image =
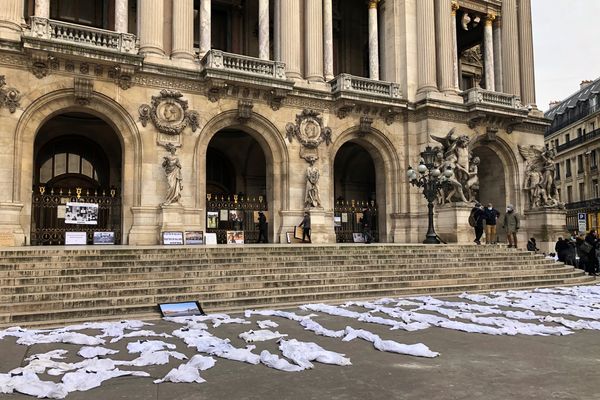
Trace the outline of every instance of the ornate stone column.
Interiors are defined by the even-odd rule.
[[[454,44],[453,35],[456,36],[456,31],[452,29],[452,13],[452,4],[451,0],[436,0],[435,5],[436,17],[435,21],[436,25],[437,53],[438,85],[441,91],[445,93],[456,93],[455,87],[454,70],[454,58],[453,60]]]
[[[164,55],[163,42],[163,24],[164,4],[163,0],[146,0],[142,1],[138,1],[138,11],[140,15],[139,37],[140,43],[140,53],[145,55],[147,54]]]
[[[456,92],[460,89],[459,81],[459,62],[458,58],[457,37],[456,12],[460,8],[456,0],[451,0],[451,15],[452,35],[452,39],[453,51],[452,55],[453,65],[453,72],[454,86]]]
[[[329,81],[334,78],[333,63],[333,23],[332,0],[323,0],[323,21],[324,25],[323,32],[324,58],[324,70],[325,80]]]
[[[281,23],[281,11],[280,0],[273,0],[274,4],[274,25],[273,29],[274,33],[273,41],[274,59],[276,61],[281,61]]]
[[[36,0],[35,2],[34,15],[38,17],[45,18],[49,18],[50,16],[50,0]]]
[[[501,44],[502,24],[501,19],[497,17],[493,25],[493,39],[494,53],[495,85],[495,89],[499,92],[503,92],[502,52],[501,48]]]
[[[502,52],[503,86],[503,92],[520,96],[520,73],[519,50],[517,11],[516,0],[504,0],[502,3],[502,17],[503,21],[502,34]]]
[[[200,58],[202,58],[211,48],[211,0],[201,0],[199,16],[200,20],[200,31],[199,35],[200,39],[200,50],[199,48]]]
[[[115,8],[114,12],[115,24],[114,31],[121,33],[128,33],[128,0],[115,0]]]
[[[193,37],[194,19],[193,0],[174,0],[173,4],[172,47],[171,57],[174,59],[182,59],[193,60],[194,58]]]
[[[484,33],[484,48],[485,88],[488,90],[495,91],[495,76],[494,63],[493,40],[493,35],[492,24],[496,17],[495,14],[489,14],[485,16]]]
[[[531,6],[531,0],[520,0],[518,12],[519,29],[520,57],[521,93],[521,100],[524,105],[530,105],[536,109],[534,67],[532,27]]]
[[[286,73],[289,78],[298,79],[302,79],[300,64],[301,57],[300,22],[300,1],[296,0],[280,0],[281,46],[281,61],[286,64]]]
[[[368,31],[369,51],[369,63],[370,79],[379,80],[379,63],[378,22],[377,7],[380,0],[370,0],[369,3],[368,19],[369,23]]]
[[[269,60],[270,58],[269,18],[269,0],[259,0],[259,9],[258,13],[259,27],[259,58],[265,60]]]
[[[323,59],[324,55],[323,48],[323,23],[322,0],[305,0],[305,73],[307,81],[324,82],[323,73]]]
[[[418,87],[417,94],[433,91],[437,91],[436,76],[435,26],[434,4],[433,0],[419,0],[416,7],[417,13],[417,47]]]
[[[4,0],[0,8],[0,38],[15,41],[20,41],[21,25],[23,18],[24,9],[22,0]]]

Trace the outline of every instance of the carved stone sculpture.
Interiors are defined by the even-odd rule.
[[[560,201],[557,188],[554,181],[555,171],[555,153],[553,148],[547,150],[542,147],[533,145],[527,146],[518,145],[519,151],[526,162],[524,185],[523,189],[529,192],[530,209],[549,208],[563,208],[564,206]]]
[[[331,143],[331,129],[324,126],[320,113],[314,110],[305,109],[302,113],[297,115],[295,123],[287,123],[286,128],[287,137],[291,144],[294,136],[302,145],[300,156],[308,162],[318,159],[318,153],[317,149],[320,144],[324,142],[328,145]]]
[[[168,89],[162,89],[159,96],[152,96],[151,105],[143,104],[139,107],[140,121],[145,128],[149,119],[160,132],[170,135],[177,135],[181,133],[186,126],[190,125],[193,132],[198,128],[198,123],[199,116],[197,112],[188,110],[188,101],[182,99],[182,95],[179,91]]]
[[[163,205],[168,205],[179,202],[181,196],[181,192],[183,188],[182,181],[181,165],[178,157],[175,155],[176,149],[174,145],[169,143],[164,146],[170,154],[163,157],[163,161],[162,166],[165,172],[167,179],[168,187]]]
[[[442,170],[451,169],[453,173],[451,177],[446,179],[448,184],[447,189],[443,190],[439,200],[440,204],[449,203],[454,201],[471,202],[476,202],[479,188],[478,169],[479,159],[475,160],[470,151],[470,138],[466,135],[455,137],[453,127],[445,137],[438,137],[431,135],[432,139],[443,145],[439,148],[436,166]]]
[[[3,106],[7,107],[9,109],[10,113],[14,113],[20,105],[21,94],[17,89],[10,87],[6,87],[5,75],[0,75],[0,107]]]
[[[318,185],[320,174],[318,168],[314,166],[314,160],[312,160],[306,172],[306,189],[305,200],[304,204],[305,208],[321,208],[321,204]]]

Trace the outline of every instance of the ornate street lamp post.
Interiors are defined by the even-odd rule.
[[[442,172],[441,165],[436,165],[436,155],[441,149],[428,146],[421,154],[421,160],[417,169],[418,173],[409,166],[407,173],[407,177],[412,185],[423,189],[423,193],[428,203],[428,229],[425,240],[422,243],[429,244],[439,244],[440,242],[434,228],[433,216],[434,202],[437,198],[440,191],[446,184],[449,178],[453,177],[453,170],[449,167]]]

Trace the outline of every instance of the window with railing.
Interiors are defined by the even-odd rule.
[[[572,176],[571,168],[571,160],[569,159],[568,158],[565,162],[565,175],[567,178]]]
[[[582,154],[579,154],[577,157],[577,173],[579,174],[583,173],[584,169],[583,165],[584,163]]]
[[[590,169],[597,169],[597,153],[596,149],[590,151]]]
[[[113,29],[114,25],[109,8],[110,0],[52,0],[50,3],[50,18],[54,20],[62,21],[104,29]]]
[[[592,181],[592,185],[594,198],[599,198],[600,196],[600,189],[597,178]]]
[[[558,162],[556,165],[555,174],[555,178],[556,180],[560,180],[560,165]]]
[[[567,201],[568,203],[572,203],[573,202],[572,193],[572,186],[567,186]]]
[[[585,200],[585,184],[582,182],[581,181],[578,185],[579,189],[579,201],[581,201]]]

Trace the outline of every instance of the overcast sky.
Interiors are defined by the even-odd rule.
[[[600,77],[600,0],[532,0],[533,35],[535,58],[536,90],[536,98],[538,107],[542,110],[547,110],[549,101],[554,100],[563,100],[578,90],[580,81],[587,79],[594,80]]]

